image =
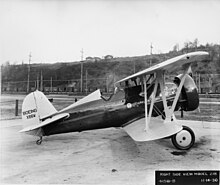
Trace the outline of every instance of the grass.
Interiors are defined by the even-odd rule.
[[[199,108],[201,110],[199,111],[198,109],[194,111],[188,112],[184,112],[184,116],[182,119],[180,115],[181,114],[180,112],[176,112],[175,114],[178,119],[193,120],[202,121],[219,122],[220,122],[220,105],[206,104],[201,104]]]

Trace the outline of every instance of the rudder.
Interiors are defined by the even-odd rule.
[[[32,125],[41,123],[42,120],[56,113],[57,111],[47,98],[43,93],[37,90],[37,91],[31,93],[26,96],[23,102],[22,107],[22,120],[27,123]]]

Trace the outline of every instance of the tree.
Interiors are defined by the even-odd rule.
[[[193,43],[195,49],[196,48],[197,50],[198,44],[199,43],[197,38],[196,38]]]
[[[179,44],[177,42],[173,47],[173,51],[176,52],[180,51],[179,50]]]
[[[10,61],[7,61],[3,64],[6,66],[10,66]]]
[[[185,42],[184,44],[184,48],[182,49],[185,49],[188,54],[189,44],[189,42]]]

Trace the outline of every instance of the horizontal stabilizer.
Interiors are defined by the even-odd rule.
[[[182,126],[176,124],[177,119],[174,123],[174,121],[167,122],[167,120],[165,124],[164,120],[163,120],[156,118],[151,118],[151,124],[148,130],[145,130],[145,118],[142,119],[138,120],[122,128],[124,128],[124,129],[133,140],[142,142],[144,141],[148,141],[160,139],[173,135],[177,133],[182,130]]]
[[[69,115],[68,113],[61,113],[63,114],[59,114],[54,116],[50,118],[48,118],[39,124],[32,125],[25,128],[19,131],[20,132],[27,132],[35,130],[47,125],[59,120],[70,116]]]
[[[101,99],[101,93],[99,88],[98,90],[97,90],[81,99],[78,101],[65,108],[58,112],[62,113],[69,110],[70,109],[72,109],[80,105],[84,104],[88,102],[94,101],[100,99]]]

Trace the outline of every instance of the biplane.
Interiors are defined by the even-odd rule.
[[[175,111],[192,111],[197,109],[199,105],[199,97],[197,88],[195,82],[188,72],[191,72],[191,64],[195,62],[207,60],[208,52],[199,51],[181,55],[167,60],[120,80],[115,83],[115,91],[109,98],[103,97],[99,89],[58,112],[43,93],[38,90],[27,95],[23,102],[22,109],[22,119],[25,126],[20,132],[23,132],[40,137],[35,143],[41,144],[43,136],[47,136],[57,134],[73,132],[80,132],[88,130],[101,129],[112,127],[120,128],[124,129],[131,138],[138,142],[142,142],[166,138],[171,138],[173,144],[177,149],[184,150],[190,149],[195,142],[195,135],[192,129],[188,127],[180,125],[174,114]],[[182,69],[183,73],[173,78],[172,88],[167,87],[165,80],[165,72],[175,72]]]

